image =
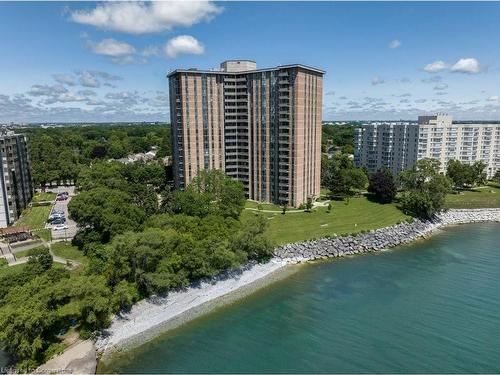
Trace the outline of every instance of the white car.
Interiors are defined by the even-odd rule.
[[[68,229],[68,226],[64,224],[60,224],[55,226],[54,225],[53,230],[56,231],[60,230],[64,230]]]

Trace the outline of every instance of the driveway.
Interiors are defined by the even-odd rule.
[[[52,229],[52,240],[62,239],[66,239],[71,240],[75,235],[77,231],[77,223],[69,218],[68,208],[68,204],[72,198],[75,194],[75,190],[74,186],[67,187],[63,186],[55,188],[49,190],[56,193],[69,192],[69,198],[64,201],[56,201],[52,209],[57,209],[61,210],[65,213],[67,229],[63,230],[57,230]],[[51,228],[55,227],[55,225],[46,224],[46,228]]]

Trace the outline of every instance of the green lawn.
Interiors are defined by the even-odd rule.
[[[41,192],[35,194],[32,199],[33,203],[34,202],[53,201],[55,199],[56,195],[55,193],[43,192],[45,193]]]
[[[44,228],[47,219],[50,213],[52,206],[37,206],[35,207],[29,207],[24,210],[20,218],[16,223],[15,226],[27,226],[31,229],[35,229]]]
[[[51,234],[49,229],[36,230],[46,227],[45,226],[46,221],[51,211],[52,206],[41,206],[29,207],[24,210],[19,220],[15,224],[15,226],[26,226],[33,230],[36,235],[45,240],[49,242]]]
[[[332,211],[328,214],[326,208],[321,207],[309,212],[288,213],[284,215],[280,213],[260,213],[269,220],[268,235],[277,245],[324,237],[328,235],[351,233],[393,225],[407,218],[394,204],[381,204],[369,201],[364,195],[356,198],[351,198],[348,204],[341,201],[332,201]],[[242,217],[258,214],[254,211],[243,210]]]
[[[51,244],[51,249],[53,253],[57,256],[68,259],[77,261],[85,265],[88,263],[88,258],[84,255],[82,251],[78,250],[78,248],[72,245],[68,242],[56,242]]]
[[[446,201],[446,208],[491,208],[500,207],[500,188],[497,186],[490,186],[492,185],[464,191],[459,194],[448,194]]]
[[[18,259],[24,257],[28,256],[30,251],[44,246],[40,246],[35,248],[25,250],[18,252],[14,253],[14,254]]]

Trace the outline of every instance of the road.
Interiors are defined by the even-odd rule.
[[[52,239],[56,240],[59,239],[66,239],[71,240],[75,235],[77,231],[77,225],[74,221],[69,218],[68,207],[69,202],[75,194],[75,190],[74,186],[68,187],[61,186],[47,191],[50,191],[55,193],[68,192],[70,197],[64,201],[57,201],[52,209],[57,209],[61,210],[65,213],[67,229],[63,230],[57,230],[52,229]],[[53,228],[55,225],[46,224],[46,228]]]

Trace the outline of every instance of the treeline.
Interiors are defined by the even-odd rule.
[[[258,215],[241,222],[240,215],[245,203],[243,186],[218,171],[202,172],[185,191],[173,191],[167,186],[163,169],[160,165],[139,163],[126,165],[116,162],[94,161],[91,166],[82,166],[77,179],[79,192],[69,203],[69,215],[78,222],[80,229],[72,242],[85,254],[88,261],[84,269],[72,274],[61,266],[53,266],[50,254],[42,252],[30,255],[28,265],[5,268],[0,273],[0,341],[23,371],[32,369],[62,348],[61,336],[73,327],[86,339],[108,324],[112,314],[128,308],[139,299],[183,287],[200,278],[215,276],[228,269],[236,268],[250,260],[261,261],[270,258],[273,247],[265,235],[267,220]]]
[[[339,125],[332,125],[330,124],[322,126],[322,152],[324,153],[329,151],[327,150],[331,147],[338,149],[344,153],[349,154],[354,154],[354,139],[355,131],[357,124],[355,123],[351,124]]]
[[[157,158],[171,155],[170,127],[166,125],[142,125],[102,125],[49,128],[34,127],[23,130],[28,139],[28,147],[31,159],[35,186],[39,187],[54,181],[58,182],[78,179],[81,166],[88,166],[92,161],[100,159],[118,159],[133,153],[145,152],[150,151],[153,146],[158,147]]]

